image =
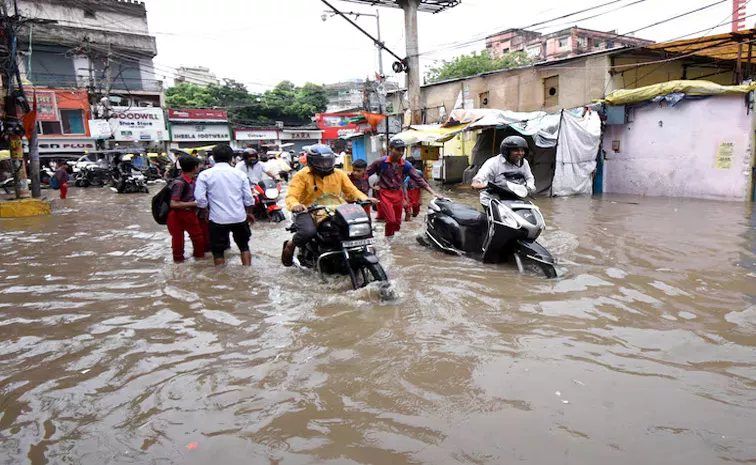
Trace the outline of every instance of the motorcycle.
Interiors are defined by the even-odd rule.
[[[100,187],[105,186],[111,182],[111,172],[109,169],[90,164],[82,167],[74,174],[74,185],[78,187],[91,187],[89,186]]]
[[[263,179],[252,188],[255,199],[255,204],[253,211],[256,219],[267,219],[273,222],[278,223],[285,220],[285,215],[277,202],[280,196],[281,191],[280,184],[271,179]]]
[[[315,237],[299,251],[294,260],[297,267],[315,269],[325,281],[325,274],[334,274],[349,275],[354,290],[362,288],[373,282],[380,282],[382,289],[388,288],[388,278],[376,255],[372,246],[374,241],[371,220],[362,207],[370,202],[360,202],[338,206],[334,209],[323,206],[311,206],[304,215],[322,211],[328,216],[317,225]],[[296,226],[293,225],[286,230],[296,232]]]
[[[488,184],[486,189],[499,197],[499,200],[493,199],[485,214],[468,206],[445,199],[435,199],[430,202],[425,222],[426,230],[417,240],[423,245],[433,247],[450,254],[469,256],[487,263],[502,263],[513,259],[521,273],[525,270],[525,265],[537,267],[547,278],[554,278],[558,275],[554,259],[548,250],[536,241],[545,228],[545,221],[538,207],[526,199],[528,192],[526,186],[508,181],[501,184]]]
[[[120,167],[114,170],[112,180],[112,189],[118,193],[149,193],[149,190],[146,184],[146,178],[141,172],[133,168]]]

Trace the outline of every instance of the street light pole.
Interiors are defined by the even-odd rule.
[[[383,79],[384,73],[383,68],[382,49],[380,46],[377,46],[378,52],[378,60],[379,74]],[[381,36],[381,32],[380,19],[379,10],[376,9],[376,15],[375,13],[377,28],[377,36],[378,42],[382,43]]]

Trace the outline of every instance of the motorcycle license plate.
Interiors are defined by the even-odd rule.
[[[355,240],[351,241],[343,241],[342,244],[343,248],[357,247],[369,245],[374,243],[374,239],[372,238],[368,238],[370,239]]]

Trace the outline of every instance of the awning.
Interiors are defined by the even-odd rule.
[[[663,96],[675,93],[679,93],[691,96],[704,96],[734,94],[744,94],[756,89],[756,83],[737,85],[725,86],[713,83],[709,81],[693,80],[677,80],[643,87],[636,89],[623,89],[614,91],[605,98],[601,102],[611,105],[620,105],[645,102],[659,96]]]
[[[409,145],[425,142],[445,142],[451,139],[467,128],[468,124],[461,124],[444,128],[440,123],[433,125],[417,125],[411,126],[409,130],[397,134],[391,138],[402,140]]]

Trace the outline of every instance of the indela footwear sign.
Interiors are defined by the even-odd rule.
[[[171,124],[171,140],[174,142],[192,142],[196,141],[209,142],[230,141],[231,139],[228,125],[218,124],[174,124]]]
[[[113,138],[117,141],[164,141],[168,140],[168,133],[165,126],[165,122],[162,108],[133,108],[113,107],[110,114],[109,122],[113,131]]]

